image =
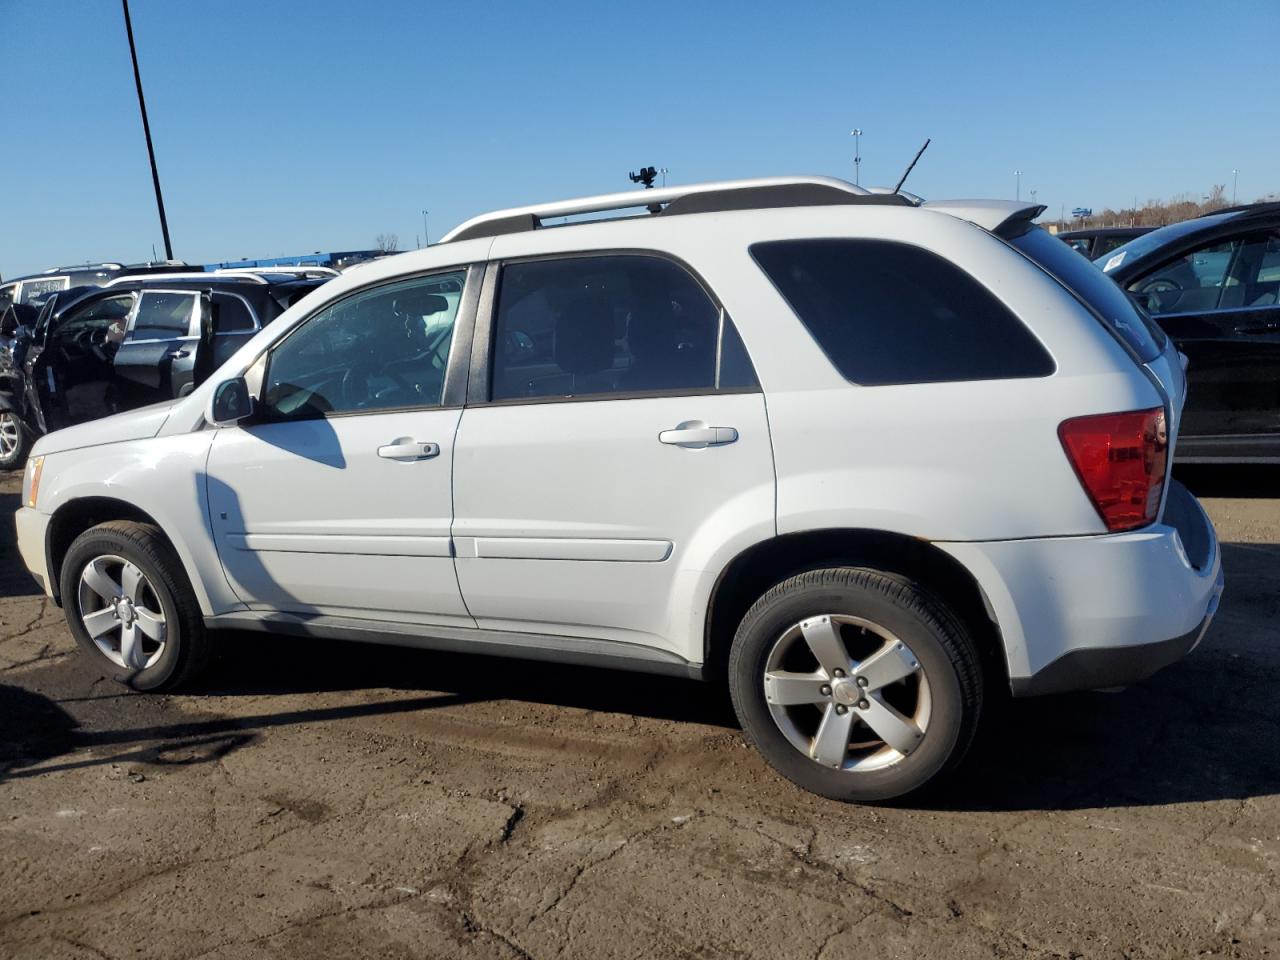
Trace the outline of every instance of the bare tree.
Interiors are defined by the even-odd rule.
[[[393,233],[377,235],[375,239],[375,247],[378,252],[383,253],[390,253],[398,251],[398,235]]]

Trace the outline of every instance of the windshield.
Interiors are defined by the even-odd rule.
[[[1038,226],[1032,226],[1023,233],[1010,240],[1011,244],[1056,279],[1095,313],[1114,335],[1127,344],[1143,363],[1151,362],[1163,352],[1166,342],[1163,332],[1140,311],[1121,288],[1065,243]]]
[[[1173,224],[1151,231],[1095,258],[1093,262],[1107,273],[1143,257],[1154,250],[1178,238],[1229,219],[1230,213],[1211,216],[1199,217]]]

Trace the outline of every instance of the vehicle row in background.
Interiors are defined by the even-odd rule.
[[[67,426],[186,394],[262,327],[329,278],[329,273],[311,277],[312,267],[291,272],[187,273],[117,278],[100,287],[77,287],[52,293],[39,308],[30,303],[11,305],[0,322],[0,402],[0,470],[21,467],[32,438]]]
[[[100,286],[122,276],[132,276],[163,273],[188,272],[201,269],[179,261],[165,261],[126,265],[115,262],[89,263],[48,269],[37,274],[12,279],[0,284],[0,315],[12,304],[26,304],[44,301],[50,294],[82,286]]]
[[[1280,462],[1280,203],[1264,203],[1233,208],[1156,229],[1094,260],[1100,268],[1138,301],[1188,358],[1189,391],[1176,457],[1183,462]]]
[[[1061,232],[1055,235],[1089,259],[1095,259],[1129,241],[1152,231],[1154,228],[1147,226],[1093,228]]]

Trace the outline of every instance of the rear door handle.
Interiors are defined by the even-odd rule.
[[[660,432],[658,438],[661,443],[678,446],[689,449],[700,449],[708,446],[732,443],[738,439],[738,431],[733,427],[711,426],[700,420],[683,421],[673,429]]]
[[[438,456],[440,449],[438,444],[429,442],[419,442],[411,438],[405,437],[396,439],[389,444],[378,447],[377,451],[378,457],[406,462],[432,458]]]

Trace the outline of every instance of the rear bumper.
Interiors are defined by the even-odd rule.
[[[37,581],[46,595],[53,597],[53,587],[48,569],[46,549],[46,536],[50,517],[31,507],[21,507],[15,515],[18,549],[26,567]]]
[[[968,568],[980,584],[1003,639],[1013,694],[1022,696],[1119,686],[1141,680],[1190,652],[1201,641],[1218,606],[1223,584],[1220,553],[1213,525],[1193,497],[1177,484],[1172,487],[1164,522],[1133,532],[1112,535],[982,543],[938,543]]]

